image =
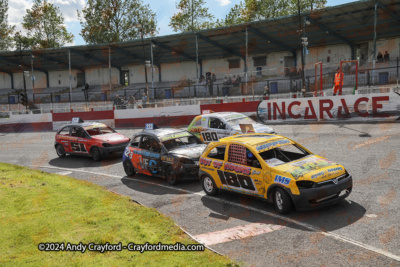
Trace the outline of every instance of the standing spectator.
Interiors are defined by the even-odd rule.
[[[114,101],[114,105],[116,109],[120,109],[121,103],[122,105],[121,97],[120,99],[119,95],[116,95]]]
[[[125,96],[121,98],[121,107],[122,109],[126,109],[128,102],[127,98],[125,97],[127,96]]]
[[[212,76],[212,81],[215,82],[217,81],[216,75],[213,73]]]
[[[383,56],[381,52],[378,52],[377,59],[378,62],[382,62],[383,60]]]
[[[229,85],[232,84],[232,80],[230,76],[228,78],[228,83]]]
[[[207,95],[207,84],[205,78],[204,80],[204,75],[203,78],[201,82],[201,85],[203,89],[203,97],[206,97]]]
[[[227,85],[228,83],[228,79],[226,75],[223,81],[223,85]]]
[[[84,92],[84,97],[86,102],[88,102],[89,98],[88,93],[89,87],[88,83],[85,83],[84,89],[81,90]]]
[[[389,55],[388,51],[385,51],[384,58],[385,62],[389,61]]]
[[[339,90],[339,95],[342,95],[343,77],[344,78],[343,72],[341,72],[340,68],[337,68],[337,73],[335,74],[334,85],[334,90],[333,95],[334,97]]]
[[[146,94],[147,93],[143,93],[142,100],[142,107],[145,108],[147,107],[147,102],[148,98]]]

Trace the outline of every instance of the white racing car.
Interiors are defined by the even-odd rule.
[[[259,133],[266,133],[275,134],[274,129],[263,124],[257,122],[245,115],[240,113],[234,112],[216,112],[214,113],[210,112],[210,113],[197,116],[193,120],[189,126],[188,131],[197,136],[206,143],[218,141],[220,139],[229,136],[238,134],[254,132]]]

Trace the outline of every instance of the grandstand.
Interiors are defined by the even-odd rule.
[[[303,31],[299,34],[299,17],[295,15],[228,27],[205,30],[195,33],[185,33],[144,39],[145,55],[140,39],[127,42],[67,47],[43,50],[0,52],[0,98],[1,110],[15,109],[19,100],[18,93],[24,90],[22,71],[25,73],[26,86],[31,106],[40,107],[49,104],[76,102],[84,102],[83,92],[84,84],[89,83],[89,102],[100,102],[108,106],[117,94],[126,96],[133,95],[138,99],[146,91],[145,66],[147,69],[147,76],[150,101],[154,104],[166,104],[165,99],[177,99],[181,101],[230,96],[244,96],[261,98],[265,85],[269,85],[271,96],[287,96],[291,93],[301,92],[302,82],[301,75],[290,71],[301,68],[301,37],[308,37],[308,46],[305,50],[305,67],[304,72],[307,95],[312,96],[322,78],[323,89],[329,91],[332,87],[335,70],[343,60],[358,60],[358,87],[365,88],[384,85],[397,86],[399,77],[400,35],[400,1],[382,0],[378,1],[359,1],[300,14]],[[350,70],[345,72],[344,82],[345,92],[351,93],[355,85],[355,74]],[[217,79],[209,85],[199,84],[199,78],[208,73],[214,73]],[[241,83],[226,85],[223,79],[235,76],[240,75]],[[390,59],[376,61],[376,55],[380,52],[389,51]],[[315,77],[315,69],[313,65],[322,61],[323,75]]]

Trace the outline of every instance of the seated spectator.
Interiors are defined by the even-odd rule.
[[[234,75],[232,80],[232,84],[235,85],[236,85],[236,76]]]
[[[228,79],[226,75],[223,81],[223,84],[226,85],[228,84]]]
[[[383,56],[381,52],[378,52],[377,59],[378,62],[382,62],[383,60]]]
[[[343,68],[344,72],[345,73],[349,74],[350,72],[350,66],[347,62],[346,64]]]
[[[385,51],[384,58],[385,62],[389,61],[389,55],[388,51]]]
[[[230,76],[228,78],[228,84],[232,84],[232,80]]]

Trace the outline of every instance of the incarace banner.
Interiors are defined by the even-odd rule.
[[[265,123],[301,122],[308,121],[310,122],[327,121],[391,121],[400,120],[400,95],[396,93],[388,93],[384,94],[352,95],[323,97],[265,100],[260,103],[257,109],[258,118]]]

